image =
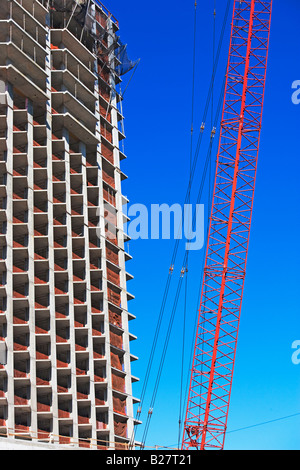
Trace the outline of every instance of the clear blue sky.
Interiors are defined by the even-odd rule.
[[[300,105],[291,104],[292,82],[300,79],[299,40],[299,20],[300,6],[298,0],[274,0],[270,49],[263,123],[247,273],[228,426],[230,431],[300,412],[300,366],[292,363],[292,342],[300,339],[299,300],[299,149]],[[122,163],[122,168],[129,178],[122,188],[132,203],[183,203],[188,180],[191,113],[192,58],[194,0],[185,1],[171,0],[144,2],[133,0],[107,0],[105,4],[119,20],[122,41],[128,44],[128,51],[132,59],[141,59],[138,69],[126,92],[124,104],[127,161]],[[172,241],[139,240],[130,242],[129,250],[134,259],[127,264],[127,270],[136,277],[127,285],[136,298],[128,306],[138,319],[129,325],[139,339],[132,344],[132,352],[141,358],[133,366],[132,372],[142,380],[134,386],[134,395],[139,397],[152,342],[174,245]],[[181,362],[183,302],[181,299],[177,312],[167,356],[148,436],[146,446],[173,446],[177,445]],[[300,416],[266,425],[227,434],[226,449],[300,449]],[[199,129],[212,66],[213,0],[198,1],[196,89],[195,104],[195,130]],[[188,359],[191,348],[199,285],[201,278],[202,251],[192,255],[189,277],[187,328],[185,362],[185,381],[188,373]],[[226,36],[215,92],[217,98],[220,88],[220,76],[226,64],[230,29],[227,24]],[[224,0],[216,0],[217,8],[216,34],[218,39],[224,11]],[[153,382],[158,368],[154,366],[145,401],[146,413],[153,390]],[[165,332],[173,303],[174,288],[167,306],[163,328]],[[174,273],[173,288],[176,286],[181,267],[182,246]],[[201,163],[195,178],[194,195],[198,190],[197,185],[201,177]],[[199,160],[204,160],[207,150],[204,144]],[[156,356],[156,366],[160,357],[160,348]],[[136,438],[141,439],[143,425]],[[165,338],[162,331],[160,346]]]

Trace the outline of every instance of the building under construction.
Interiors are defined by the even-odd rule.
[[[126,237],[122,227],[127,220],[122,211],[122,205],[128,202],[121,192],[121,182],[127,177],[120,168],[120,161],[126,158],[119,145],[124,137],[122,122],[122,96],[119,90],[120,76],[133,66],[118,36],[118,22],[98,0],[8,0],[1,3],[0,20],[0,193],[0,242],[1,246],[0,327],[0,434],[8,438],[100,449],[126,449],[134,430],[133,404],[138,401],[132,394],[132,382],[137,380],[131,373],[131,362],[138,359],[130,353],[130,341],[135,339],[127,326],[134,316],[128,312],[128,301],[133,298],[125,286],[132,277],[126,270],[125,262],[131,258],[125,247]]]

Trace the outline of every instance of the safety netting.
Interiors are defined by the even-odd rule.
[[[127,44],[123,44],[119,38],[118,42],[119,44],[115,51],[115,55],[119,62],[119,63],[115,68],[116,73],[120,76],[121,76],[127,73],[131,70],[134,69],[138,62],[139,61],[133,61],[129,58],[127,50]]]
[[[127,436],[127,424],[123,422],[114,421],[114,430],[116,435],[122,437],[126,438]]]
[[[126,401],[127,400],[116,397],[113,397],[113,407],[114,411],[121,414],[126,415]]]

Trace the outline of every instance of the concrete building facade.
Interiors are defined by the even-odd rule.
[[[128,303],[133,297],[127,290],[127,283],[132,277],[125,268],[125,262],[131,258],[125,248],[127,239],[123,229],[126,220],[121,207],[129,201],[122,195],[121,183],[126,177],[119,166],[125,156],[119,145],[124,135],[122,128],[121,95],[116,91],[120,80],[118,71],[122,64],[116,51],[119,47],[118,23],[98,0],[8,0],[1,3],[0,16],[0,332],[0,434],[10,438],[96,449],[126,449],[134,431],[133,404],[138,401],[132,394],[132,382],[138,380],[131,373],[131,362],[138,359],[130,353],[130,341],[136,339],[129,331],[129,323],[134,317],[128,310]]]

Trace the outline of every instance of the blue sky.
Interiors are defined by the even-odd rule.
[[[299,298],[299,128],[300,105],[292,104],[292,82],[300,79],[299,43],[298,24],[300,9],[298,0],[274,1],[264,114],[246,280],[228,426],[230,431],[300,412],[300,366],[292,363],[292,342],[300,339]],[[143,2],[135,0],[107,0],[105,4],[119,20],[122,41],[128,44],[128,51],[132,59],[142,59],[125,95],[124,106],[126,139],[125,149],[128,159],[122,163],[122,169],[130,177],[123,185],[123,190],[132,204],[183,203],[188,180],[191,118],[193,29],[194,1],[181,2],[174,0]],[[138,338],[132,345],[132,352],[140,358],[133,365],[133,374],[141,378],[141,383],[134,385],[134,396],[140,394],[158,317],[174,244],[172,240],[138,240],[130,242],[129,250],[134,259],[127,264],[127,270],[135,276],[127,287],[136,297],[128,306],[137,319],[129,325]],[[181,297],[178,308],[147,440],[146,446],[176,446],[178,437],[179,393],[180,394],[183,302]],[[228,432],[225,449],[300,449],[300,415],[289,419],[237,432]],[[198,2],[195,107],[195,136],[200,126],[212,65],[213,19],[213,0]],[[188,360],[192,344],[203,251],[192,253],[190,261],[184,382],[188,373]],[[174,292],[180,272],[183,248],[181,244],[169,301],[165,313],[159,344],[142,416],[145,422],[165,333],[173,303]],[[215,90],[215,101],[219,95],[222,74],[226,64],[230,29],[228,23]],[[205,158],[207,147],[205,143],[200,154],[200,162],[195,179],[192,200],[196,198],[201,177],[201,162]],[[224,1],[217,0],[216,34],[218,39],[224,12]],[[143,425],[136,438],[141,440]],[[207,210],[207,194],[203,201]],[[211,126],[208,118],[207,129]]]

